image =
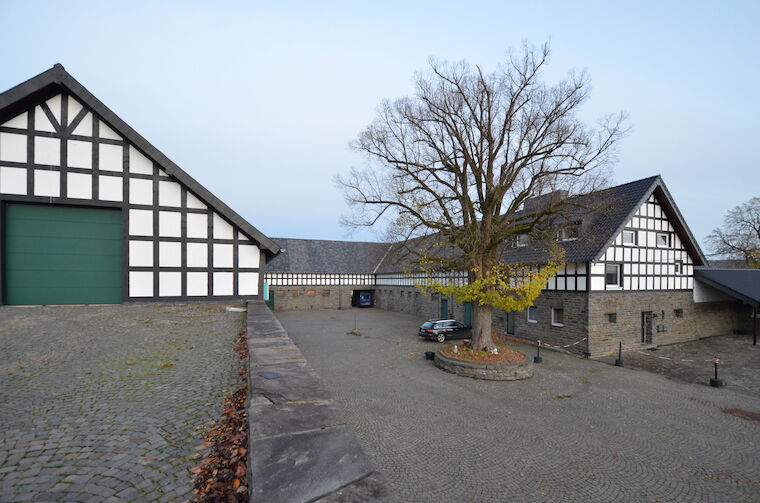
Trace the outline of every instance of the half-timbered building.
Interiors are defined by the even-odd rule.
[[[260,298],[265,263],[279,252],[277,245],[183,171],[76,81],[60,64],[4,93],[0,94],[0,243],[2,304],[120,303],[137,301]]]

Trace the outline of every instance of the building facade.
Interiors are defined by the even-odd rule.
[[[115,303],[121,302],[261,298],[265,262],[277,254],[278,247],[145,140],[65,71],[61,65],[55,67],[0,95],[0,217],[2,236],[1,303],[6,304]]]

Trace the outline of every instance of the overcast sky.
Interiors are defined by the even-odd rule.
[[[83,85],[183,169],[268,236],[325,239],[377,240],[373,232],[347,234],[337,223],[347,209],[341,193],[332,183],[333,176],[365,160],[347,145],[372,119],[379,101],[411,94],[413,72],[426,68],[429,57],[466,61],[494,70],[510,48],[519,49],[523,39],[538,45],[550,39],[553,57],[544,78],[551,84],[572,68],[589,70],[594,90],[582,116],[591,120],[622,109],[630,113],[632,132],[624,142],[612,183],[623,183],[660,173],[701,245],[731,207],[760,194],[758,136],[760,65],[760,2],[630,2],[583,2],[583,6],[570,6],[573,2],[390,2],[186,2],[109,2],[3,2],[0,24],[0,89],[8,89],[60,62]]]

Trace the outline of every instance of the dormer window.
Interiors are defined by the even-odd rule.
[[[558,230],[557,235],[557,239],[560,241],[566,241],[578,239],[579,235],[579,228],[576,226],[569,226]]]
[[[529,236],[525,234],[521,234],[517,236],[516,241],[516,246],[521,247],[527,246],[530,240]]]

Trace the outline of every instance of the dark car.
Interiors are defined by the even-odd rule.
[[[418,335],[423,338],[436,340],[442,343],[449,339],[461,339],[470,338],[471,334],[471,328],[453,319],[432,319],[425,322],[419,329]]]

